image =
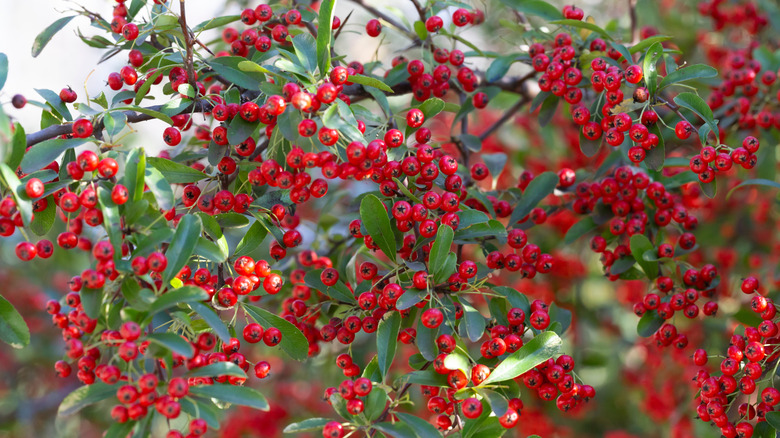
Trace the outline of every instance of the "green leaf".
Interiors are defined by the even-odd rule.
[[[6,82],[8,74],[9,69],[8,56],[4,53],[0,53],[0,89],[1,91]]]
[[[413,371],[402,376],[397,380],[415,384],[441,387],[447,387],[448,385],[446,375],[439,374],[430,369],[419,371]]]
[[[393,93],[392,88],[387,85],[382,81],[376,78],[363,75],[360,74],[350,75],[348,80],[353,83],[360,84],[364,86],[372,87],[389,93]]]
[[[395,412],[400,421],[411,428],[419,438],[440,438],[442,435],[431,423],[419,417],[410,414],[399,412]]]
[[[228,376],[247,377],[246,373],[239,366],[234,363],[229,361],[219,362],[196,368],[191,370],[184,375],[187,377],[211,377]]]
[[[354,295],[340,279],[334,286],[326,286],[321,279],[321,274],[322,270],[314,270],[306,273],[304,279],[304,283],[310,287],[336,300],[348,303],[356,303],[356,299]]]
[[[33,215],[32,203],[27,197],[24,186],[19,180],[15,172],[4,163],[0,163],[0,179],[8,189],[10,189],[13,195],[14,200],[22,218],[23,224],[28,225],[31,223]]]
[[[455,232],[455,243],[461,244],[470,242],[476,239],[496,239],[502,244],[506,242],[507,238],[507,230],[501,222],[492,219],[485,223],[476,224],[464,229],[459,226],[458,231]]]
[[[428,36],[428,32],[424,22],[419,20],[418,20],[413,23],[413,27],[415,32],[419,38],[421,40],[425,40]]]
[[[193,356],[194,352],[192,345],[178,334],[172,333],[152,333],[146,337],[148,340],[163,347],[168,350],[188,358]]]
[[[199,217],[194,215],[187,214],[182,217],[177,227],[174,235],[166,253],[167,261],[167,266],[162,276],[163,283],[166,284],[179,273],[179,272],[187,263],[194,251],[202,231],[202,225]]]
[[[364,414],[369,421],[375,421],[380,417],[388,401],[388,397],[387,394],[383,388],[374,387],[368,396],[366,397],[365,402]]]
[[[323,77],[329,73],[331,66],[331,56],[330,51],[332,36],[332,28],[333,12],[336,4],[336,0],[323,0],[320,5],[318,18],[317,47],[316,54],[320,73]]]
[[[363,225],[373,240],[391,261],[396,261],[396,243],[395,238],[388,214],[381,200],[373,194],[369,194],[362,199],[360,206],[360,215]]]
[[[431,361],[435,359],[438,351],[435,340],[438,333],[438,328],[433,328],[433,329],[426,327],[421,323],[417,323],[417,335],[415,339],[415,342],[422,356],[427,360]]]
[[[240,87],[254,91],[259,90],[261,83],[265,82],[265,77],[261,72],[242,69],[240,63],[248,62],[246,58],[235,56],[216,57],[208,62],[211,68],[228,81]]]
[[[718,70],[712,67],[704,64],[696,64],[678,69],[664,77],[659,85],[659,89],[662,89],[673,84],[696,79],[712,78],[718,76]]]
[[[209,299],[209,294],[204,290],[199,287],[186,285],[180,288],[169,291],[158,297],[152,304],[149,311],[150,315],[152,315],[176,306],[179,304],[184,304],[194,302],[201,302]]]
[[[224,322],[216,312],[210,307],[200,302],[193,301],[188,304],[196,313],[200,315],[203,319],[212,329],[217,337],[223,342],[229,342],[230,338],[230,334]]]
[[[504,415],[508,409],[508,402],[506,398],[498,392],[486,389],[480,389],[479,393],[484,396],[490,405],[493,412],[499,417]]]
[[[425,116],[425,120],[428,121],[437,115],[444,110],[445,106],[445,102],[441,99],[433,97],[424,101],[418,108],[423,112]]]
[[[736,186],[731,189],[728,193],[726,199],[729,199],[734,192],[738,189],[747,186],[763,186],[775,188],[780,190],[780,183],[771,180],[765,179],[750,179],[742,182]]]
[[[0,296],[0,339],[14,348],[22,348],[28,345],[30,341],[30,333],[27,325],[22,317],[11,303],[5,299],[1,294]]]
[[[398,299],[396,303],[396,309],[401,310],[409,309],[416,304],[424,300],[428,296],[428,291],[424,290],[411,288],[406,290]]]
[[[123,181],[128,191],[128,198],[134,201],[140,201],[143,196],[146,161],[145,150],[141,148],[137,148],[130,151],[127,156],[125,163],[125,173]]]
[[[316,431],[321,429],[328,423],[333,420],[326,418],[310,418],[299,422],[290,424],[284,428],[283,433],[294,433],[311,432]]]
[[[657,79],[658,75],[657,70],[657,63],[663,54],[663,47],[660,42],[655,42],[648,48],[643,61],[643,73],[645,82],[650,96],[655,96],[656,91],[658,84]]]
[[[207,178],[206,174],[191,167],[168,159],[155,157],[149,157],[147,160],[149,164],[161,172],[166,180],[171,184],[180,183],[189,183],[199,181]]]
[[[375,430],[379,431],[383,433],[387,436],[395,438],[418,438],[417,434],[407,425],[401,422],[394,423],[386,422],[382,422],[380,423],[372,424],[371,428]]]
[[[13,136],[11,140],[11,148],[10,153],[7,154],[5,161],[11,169],[16,169],[20,164],[26,152],[26,134],[24,129],[19,123],[15,123]]]
[[[461,323],[465,325],[465,333],[472,342],[475,342],[483,336],[485,330],[486,324],[485,318],[473,307],[469,303],[462,299],[461,298],[460,303],[463,307],[464,313],[464,319]]]
[[[65,397],[58,409],[58,416],[68,416],[76,413],[88,406],[116,396],[116,386],[106,384],[99,381],[89,385],[81,386]]]
[[[566,25],[578,28],[586,29],[595,32],[599,34],[607,40],[612,41],[612,38],[605,30],[594,24],[583,21],[571,19],[566,19],[560,20],[551,21],[550,24]]]
[[[312,35],[304,32],[297,35],[292,38],[292,43],[297,57],[303,67],[308,71],[313,72],[317,66],[317,54],[316,41]]]
[[[485,80],[491,83],[502,79],[517,58],[517,54],[509,54],[498,57],[492,61],[485,74]]]
[[[710,199],[714,198],[717,192],[717,180],[713,180],[712,182],[706,183],[699,181],[699,185],[703,193]]]
[[[198,32],[215,28],[218,28],[230,23],[240,20],[240,15],[231,15],[227,16],[218,17],[204,21],[192,28],[192,31],[197,33]]]
[[[559,20],[563,17],[561,11],[554,6],[544,1],[538,0],[502,0],[502,2],[511,8],[524,13],[538,16],[548,21]]]
[[[553,193],[559,182],[559,176],[552,172],[544,172],[533,179],[528,185],[523,193],[522,197],[514,209],[510,218],[508,226],[512,226],[518,222],[523,218],[545,198],[549,195]]]
[[[55,34],[71,21],[76,16],[71,16],[67,17],[63,17],[57,20],[41,32],[35,39],[32,48],[31,53],[33,57],[37,57]]]
[[[642,269],[650,280],[654,280],[658,275],[658,264],[655,262],[651,262],[644,260],[643,255],[646,252],[654,249],[654,245],[645,235],[637,234],[630,237],[630,247],[632,254],[636,261],[642,268]]]
[[[264,411],[268,411],[270,409],[267,401],[263,394],[252,388],[227,384],[213,384],[211,385],[205,385],[190,387],[189,394],[196,397],[211,398],[223,402],[250,407]]]
[[[157,201],[158,207],[163,210],[168,210],[174,205],[174,196],[170,184],[165,179],[161,172],[151,166],[145,166],[145,180],[147,186],[154,196]]]
[[[436,237],[431,247],[429,258],[429,272],[436,277],[440,276],[442,271],[444,271],[446,259],[451,252],[451,247],[454,237],[454,232],[449,226],[441,225],[438,230]]]
[[[553,95],[548,95],[542,104],[541,108],[538,115],[538,119],[540,126],[545,127],[551,120],[554,115],[560,100],[557,96]]]
[[[227,135],[229,143],[234,145],[243,142],[253,135],[255,131],[260,126],[259,122],[249,122],[240,117],[234,117],[228,126]]]
[[[115,422],[107,429],[103,438],[126,438],[136,424],[136,421],[128,421],[124,423],[117,423]]]
[[[88,139],[77,138],[69,139],[62,139],[56,138],[43,141],[31,147],[31,149],[25,153],[21,163],[22,172],[31,173],[40,169],[46,166],[56,159],[64,152],[68,149],[77,147],[89,141]]]
[[[394,359],[397,346],[397,338],[399,333],[401,321],[401,317],[400,313],[393,311],[386,315],[379,323],[377,330],[377,358],[378,364],[382,377],[386,377],[388,371]]]
[[[645,337],[650,337],[663,325],[664,321],[655,311],[647,311],[640,319],[637,325],[637,332],[640,336]]]
[[[100,308],[103,298],[103,289],[94,289],[83,287],[80,293],[82,306],[83,304],[84,311],[90,318],[97,319],[100,314]]]
[[[268,231],[264,228],[260,222],[255,221],[250,227],[246,233],[239,242],[234,252],[233,256],[236,258],[249,254],[259,246],[267,235]]]
[[[121,111],[133,111],[138,112],[162,121],[170,125],[173,125],[173,120],[167,115],[161,112],[135,105],[126,106],[114,108],[114,110]]]
[[[121,218],[117,206],[112,200],[110,191],[104,187],[100,186],[97,191],[99,202],[100,200],[100,208],[103,214],[103,226],[106,230],[110,241],[115,251],[114,258],[117,262],[121,256],[122,235],[121,222]]]
[[[580,149],[583,154],[587,157],[591,157],[595,156],[598,152],[602,144],[602,140],[601,136],[598,140],[591,140],[584,136],[580,130],[579,139]]]
[[[564,245],[570,245],[584,235],[597,228],[598,226],[595,222],[591,216],[587,216],[578,222],[573,225],[567,232],[565,236],[563,241]]]
[[[678,94],[674,99],[674,102],[681,107],[687,108],[692,111],[705,121],[715,135],[719,139],[717,123],[714,119],[712,111],[703,99],[694,93],[687,92]]]
[[[103,118],[104,126],[109,137],[113,137],[120,133],[127,123],[127,117],[124,112],[118,111],[114,111],[105,114]]]
[[[663,168],[666,158],[665,149],[665,145],[659,125],[655,124],[650,127],[649,131],[658,137],[658,145],[646,153],[646,157],[644,163],[648,165],[649,168],[654,170],[659,171]]]
[[[460,370],[464,372],[464,374],[468,375],[470,370],[469,359],[462,354],[455,352],[447,354],[444,360],[445,367],[450,370]]]
[[[274,327],[280,330],[282,334],[281,348],[294,359],[300,361],[305,361],[308,357],[308,352],[309,344],[302,332],[294,325],[285,319],[278,316],[262,308],[246,304],[242,306],[250,315],[254,319],[265,328]]]
[[[645,50],[654,44],[666,41],[672,39],[670,36],[656,35],[645,39],[632,46],[628,49],[631,54],[639,53]]]
[[[47,198],[47,207],[42,211],[35,213],[32,221],[30,224],[30,230],[38,236],[44,236],[50,231],[54,224],[56,217],[56,206],[51,196]]]
[[[766,422],[777,430],[780,430],[780,412],[774,411],[773,411],[765,413]]]
[[[484,386],[496,382],[500,382],[512,379],[530,370],[545,361],[556,356],[559,352],[561,347],[561,340],[557,334],[553,332],[542,332],[536,336],[517,351],[508,356],[496,367],[485,381],[479,386]]]

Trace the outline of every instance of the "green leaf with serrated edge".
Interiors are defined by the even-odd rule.
[[[650,240],[645,236],[640,234],[636,234],[630,237],[630,246],[631,252],[637,262],[650,280],[654,280],[658,275],[658,264],[655,262],[648,262],[642,257],[645,252],[653,250],[654,246]]]
[[[462,305],[464,313],[464,318],[461,324],[465,325],[465,333],[472,342],[475,342],[483,336],[485,330],[486,324],[485,318],[469,303],[462,299],[461,299],[460,304]],[[462,331],[461,335],[465,334]]]
[[[399,333],[401,321],[401,315],[397,312],[393,311],[384,316],[379,323],[377,330],[377,361],[382,376],[384,380],[395,356],[397,345],[397,338]]]
[[[703,99],[694,93],[684,92],[675,96],[674,101],[678,106],[686,108],[690,110],[696,114],[709,125],[711,130],[717,137],[719,131],[711,109]]]
[[[717,179],[712,179],[714,180],[706,184],[699,180],[699,185],[701,190],[704,195],[711,199],[714,198],[717,192]]]
[[[178,334],[172,333],[153,333],[146,336],[146,339],[165,348],[166,349],[185,357],[191,357],[194,353],[192,345]]]
[[[17,349],[22,348],[28,345],[30,341],[30,333],[27,325],[22,317],[12,304],[0,294],[0,340]]]
[[[700,79],[713,78],[718,76],[718,70],[710,66],[702,64],[695,64],[678,69],[664,77],[659,85],[659,90],[676,83],[684,82],[696,79]]]
[[[657,79],[658,75],[657,70],[657,63],[663,54],[663,47],[660,42],[656,42],[649,47],[646,52],[643,63],[643,73],[645,82],[647,86],[648,92],[651,97],[655,95],[658,84]]]
[[[158,207],[163,210],[169,210],[174,204],[174,196],[170,185],[164,178],[161,172],[155,168],[148,165],[145,169],[145,179],[146,185],[157,201]]]
[[[538,16],[547,20],[558,20],[564,17],[559,9],[545,1],[539,0],[500,0],[505,4],[511,8],[520,12],[527,14]]]
[[[230,15],[226,16],[218,17],[204,21],[198,24],[192,28],[192,32],[198,32],[215,28],[218,28],[230,23],[240,20],[241,16],[239,15]]]
[[[332,38],[332,30],[333,12],[336,4],[336,0],[323,0],[320,5],[318,18],[317,46],[317,63],[320,73],[323,77],[329,73],[331,65],[331,55],[330,50]]]
[[[673,38],[669,36],[657,35],[645,39],[632,46],[628,49],[631,54],[639,53],[650,47],[652,44],[663,42]]]
[[[189,303],[189,305],[212,329],[215,335],[223,342],[229,342],[230,334],[224,322],[216,312],[210,307],[202,303],[195,301]]]
[[[334,420],[327,418],[310,418],[299,422],[290,424],[284,428],[283,433],[296,433],[311,432],[321,430],[325,425]]]
[[[550,24],[566,25],[574,27],[579,28],[590,30],[599,34],[607,40],[612,41],[612,38],[605,30],[594,24],[583,21],[571,19],[566,19],[560,20],[551,21]]]
[[[382,81],[376,78],[371,77],[359,74],[349,75],[348,81],[353,83],[362,85],[365,87],[372,87],[389,93],[393,93],[392,88],[387,85]]]
[[[33,210],[32,203],[27,197],[24,185],[19,180],[15,172],[4,163],[0,163],[0,181],[11,191],[18,210],[22,218],[23,224],[28,225],[31,223],[33,215]]]
[[[247,376],[243,369],[234,363],[229,361],[224,362],[219,362],[192,369],[184,375],[189,378],[198,377],[208,377],[231,376],[242,377],[246,378]]]
[[[523,193],[522,197],[514,209],[510,218],[508,226],[512,226],[518,222],[524,217],[529,214],[531,210],[537,206],[544,198],[553,193],[559,182],[559,176],[552,172],[544,172],[533,179],[528,185]]]
[[[135,201],[140,201],[143,196],[145,171],[146,167],[146,161],[145,150],[141,148],[137,148],[130,151],[127,156],[125,163],[125,173],[123,181],[128,191],[128,199]]]
[[[76,138],[70,139],[62,139],[56,138],[43,141],[35,145],[28,151],[24,155],[20,165],[24,173],[31,173],[40,169],[48,165],[59,157],[64,152],[69,149],[79,146],[89,141],[89,139]]]
[[[47,197],[47,207],[42,211],[36,212],[30,225],[30,230],[35,234],[39,236],[44,236],[50,231],[54,224],[56,217],[56,205],[54,202],[52,197]]]
[[[149,310],[149,314],[152,315],[176,306],[179,304],[184,304],[192,302],[201,302],[209,299],[209,294],[204,290],[199,287],[187,285],[167,292],[158,297],[151,305]]]
[[[168,159],[155,157],[149,157],[147,160],[149,164],[159,170],[167,181],[172,184],[179,183],[179,184],[199,181],[207,178],[206,174],[189,166],[172,161]]]
[[[239,242],[234,252],[233,256],[237,258],[250,253],[259,246],[267,235],[268,231],[257,221],[253,223]]]
[[[640,336],[645,337],[650,337],[663,325],[664,321],[655,311],[647,311],[640,319],[637,325],[637,332]]]
[[[58,408],[57,416],[68,416],[76,413],[86,407],[99,402],[116,396],[116,391],[117,387],[113,385],[108,385],[102,382],[96,382],[90,385],[81,386],[66,396]]]
[[[360,215],[363,225],[373,240],[391,261],[395,261],[396,257],[396,243],[395,238],[388,214],[382,202],[375,195],[369,194],[362,199],[360,206]]]
[[[310,287],[336,300],[348,303],[355,303],[356,300],[353,294],[340,279],[334,286],[326,286],[322,281],[320,277],[322,270],[315,270],[307,272],[304,278],[304,283]]]
[[[278,316],[262,308],[246,304],[243,307],[251,317],[265,328],[276,327],[282,333],[281,348],[292,358],[299,361],[305,361],[308,357],[308,352],[309,344],[302,332],[294,325],[285,319]]]
[[[166,285],[184,267],[192,256],[202,231],[202,225],[199,217],[192,215],[184,215],[180,220],[166,253],[167,261],[167,266],[162,276],[163,282]]]
[[[37,57],[55,34],[71,21],[76,16],[70,16],[68,17],[63,17],[57,20],[41,32],[35,39],[31,51],[32,57]]]
[[[479,386],[484,386],[495,382],[499,382],[511,379],[523,374],[543,362],[558,355],[561,347],[561,340],[558,335],[552,332],[543,332],[536,336],[517,351],[509,355],[498,365],[484,382]]]
[[[270,407],[264,395],[255,389],[243,386],[238,386],[227,384],[214,384],[210,385],[205,385],[190,387],[189,392],[190,396],[216,399],[223,403],[225,402],[237,405],[245,406],[264,411],[268,411]]]
[[[4,86],[7,79],[9,69],[9,65],[8,58],[6,54],[0,52],[0,91]]]
[[[751,179],[743,181],[729,191],[725,199],[729,199],[736,190],[743,187],[750,186],[763,186],[775,188],[780,190],[780,183],[771,180],[763,179]]]
[[[434,241],[431,247],[428,266],[429,266],[429,273],[435,276],[443,270],[447,256],[451,251],[451,247],[454,237],[454,231],[448,226],[441,225],[438,230]]]
[[[596,229],[598,226],[595,222],[591,216],[587,216],[569,228],[564,238],[564,245],[568,245],[574,242],[584,235]]]
[[[401,422],[409,426],[419,438],[440,438],[442,435],[431,423],[419,417],[410,414],[399,412],[395,412]]]

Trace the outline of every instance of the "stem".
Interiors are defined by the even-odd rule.
[[[639,42],[639,31],[637,23],[636,4],[638,0],[628,0],[629,14],[630,20],[631,40],[631,44],[634,45]]]
[[[505,123],[511,118],[525,105],[531,101],[525,94],[513,106],[506,110],[500,119],[495,122],[486,130],[478,137],[483,141],[489,137],[493,134]]]
[[[185,64],[185,68],[187,72],[189,84],[192,86],[196,94],[195,95],[197,98],[197,87],[193,59],[193,39],[186,22],[185,0],[179,0],[180,6],[180,15],[179,20],[184,38],[186,53]]]

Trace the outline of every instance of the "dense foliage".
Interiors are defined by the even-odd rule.
[[[53,433],[53,421],[32,424],[31,418],[57,416],[57,432],[70,436],[225,436],[422,437],[577,436],[770,437],[780,428],[780,392],[775,387],[780,340],[776,298],[778,253],[777,149],[780,129],[780,8],[772,1],[622,2],[621,18],[538,0],[506,0],[470,4],[448,0],[409,0],[410,15],[393,6],[372,6],[361,0],[240,4],[241,13],[189,24],[184,0],[118,0],[105,11],[71,10],[37,36],[31,54],[37,57],[60,29],[80,21],[79,38],[109,59],[127,58],[96,96],[83,96],[73,88],[37,89],[41,101],[3,89],[14,62],[0,53],[0,190],[1,279],[0,338],[19,352],[4,351],[0,425],[13,435],[38,437]],[[40,127],[18,124],[16,113],[41,110]],[[350,59],[356,43],[361,51],[375,51],[369,63]],[[146,123],[161,127],[150,140],[134,129]]]

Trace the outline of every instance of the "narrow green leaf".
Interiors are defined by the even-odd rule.
[[[599,34],[607,40],[612,41],[612,37],[605,30],[598,26],[594,24],[583,21],[571,19],[565,19],[561,20],[550,21],[550,24],[566,25],[573,27],[586,29],[590,30]]]
[[[10,153],[7,154],[5,161],[11,169],[15,170],[21,163],[26,151],[26,134],[24,129],[19,123],[15,123],[13,136],[11,140],[11,148]]]
[[[442,435],[431,423],[419,417],[410,414],[399,412],[395,412],[399,419],[399,420],[411,428],[419,438],[440,438]]]
[[[154,81],[164,73],[164,69],[156,69],[152,74],[147,77],[142,85],[138,89],[135,96],[134,103],[136,106],[141,102],[148,93],[152,85],[154,85]]]
[[[27,325],[22,317],[12,304],[0,294],[0,339],[14,348],[22,348],[28,345],[30,341],[30,333]]]
[[[379,323],[377,330],[377,359],[380,371],[383,379],[387,376],[387,373],[394,359],[397,346],[397,338],[399,333],[401,321],[400,313],[394,311],[386,315]]]
[[[149,108],[142,107],[135,105],[126,106],[114,108],[114,110],[121,111],[133,111],[138,112],[162,121],[170,125],[173,125],[173,120],[167,115],[161,112],[153,110]]]
[[[260,222],[255,221],[250,227],[246,233],[241,239],[236,247],[233,256],[237,258],[250,253],[259,246],[267,235],[268,231],[264,228]]]
[[[321,76],[323,77],[329,73],[331,65],[331,56],[330,51],[332,36],[332,28],[333,12],[336,4],[336,0],[323,0],[320,5],[318,18],[317,47],[317,62]]]
[[[0,91],[4,86],[7,79],[9,69],[8,56],[4,53],[0,53]]]
[[[464,314],[464,319],[461,323],[465,325],[465,333],[471,342],[475,342],[483,336],[486,325],[486,320],[476,309],[463,299],[461,299],[459,303],[463,306]]]
[[[278,316],[262,308],[246,304],[242,306],[250,315],[254,319],[265,328],[276,327],[282,334],[281,348],[294,359],[302,362],[308,358],[308,350],[309,344],[302,332],[294,325],[285,319]]]
[[[11,190],[14,200],[22,218],[23,224],[28,225],[31,223],[33,214],[32,202],[28,199],[24,186],[19,180],[15,172],[5,163],[0,163],[0,179],[7,188]]]
[[[568,245],[571,244],[587,233],[597,228],[598,226],[595,222],[591,216],[587,216],[578,222],[573,225],[567,232],[564,238],[564,245]]]
[[[192,215],[184,215],[179,222],[174,235],[166,253],[167,261],[167,266],[162,276],[163,283],[166,284],[185,266],[192,255],[202,232],[202,225],[199,217]]]
[[[314,270],[306,273],[304,279],[304,283],[310,287],[336,300],[348,303],[356,303],[356,299],[353,294],[340,279],[334,286],[326,286],[322,281],[320,277],[322,270]]]
[[[658,137],[658,143],[654,148],[647,152],[644,162],[651,169],[658,171],[662,170],[666,159],[665,148],[665,143],[659,125],[655,124],[650,127],[649,131]]]
[[[214,399],[223,402],[250,407],[264,411],[269,411],[269,405],[262,393],[252,388],[227,384],[214,384],[210,385],[205,385],[190,387],[189,393],[193,396]]]
[[[39,236],[44,236],[50,231],[54,224],[56,217],[56,205],[54,202],[52,197],[47,197],[47,207],[42,211],[35,213],[32,221],[30,224],[30,230],[35,234]]]
[[[31,173],[40,169],[46,166],[56,159],[64,152],[68,149],[77,147],[89,141],[88,139],[77,138],[69,139],[64,139],[54,138],[39,143],[31,147],[31,149],[25,153],[21,162],[22,171],[26,173]]]
[[[645,39],[632,46],[628,49],[631,54],[639,53],[650,47],[652,44],[663,42],[673,38],[669,36],[660,35],[656,35]]]
[[[33,57],[37,57],[55,34],[71,21],[76,16],[71,16],[67,17],[63,17],[57,20],[46,28],[35,38],[32,48],[31,53]]]
[[[650,280],[654,280],[658,275],[658,266],[657,262],[651,262],[644,260],[643,256],[645,252],[653,250],[654,246],[650,240],[645,235],[637,234],[630,237],[630,247],[632,255]]]
[[[303,67],[308,71],[314,71],[317,66],[317,52],[316,41],[312,35],[304,32],[297,35],[292,38],[292,43],[297,57]]]
[[[559,9],[545,1],[539,0],[500,0],[505,4],[511,8],[524,13],[538,16],[546,20],[552,21],[553,20],[559,20],[563,18],[561,11]]]
[[[729,199],[736,190],[743,187],[750,186],[763,186],[775,188],[780,190],[780,183],[771,180],[763,179],[750,179],[742,182],[730,190],[727,195],[726,199]]]
[[[192,345],[178,334],[172,333],[153,333],[146,336],[146,338],[151,342],[161,346],[166,349],[188,358],[193,356],[194,352]]]
[[[640,319],[637,326],[637,332],[640,336],[645,337],[650,337],[663,325],[664,321],[655,311],[647,311]]]
[[[168,159],[155,157],[149,157],[147,160],[149,164],[161,172],[167,181],[172,184],[179,183],[189,183],[199,181],[207,178],[207,175],[202,172],[191,167]]]
[[[486,81],[491,82],[495,82],[501,79],[508,71],[512,64],[517,58],[517,54],[508,54],[496,58],[492,61],[485,74]]]
[[[127,156],[125,164],[125,174],[123,182],[127,189],[129,199],[136,201],[140,201],[143,196],[145,171],[146,167],[146,161],[145,150],[141,148],[137,148],[130,151]]]
[[[658,75],[657,70],[657,63],[663,54],[663,47],[660,42],[654,43],[648,48],[643,61],[643,73],[645,82],[650,96],[655,96],[658,84],[657,79]]]
[[[396,243],[395,238],[388,214],[383,203],[375,195],[369,194],[362,199],[360,207],[360,215],[363,225],[366,229],[373,240],[391,261],[395,261],[396,257]]]
[[[190,370],[185,376],[188,377],[208,377],[231,376],[241,377],[246,378],[247,376],[245,372],[239,366],[234,363],[229,361],[219,362]]]
[[[157,298],[150,307],[149,313],[152,315],[176,306],[179,304],[184,304],[194,302],[201,302],[209,299],[209,294],[204,290],[196,286],[190,286],[188,285],[165,293]]]
[[[228,15],[230,16],[225,16],[213,18],[202,22],[193,27],[192,32],[198,32],[215,28],[218,28],[230,23],[240,20],[240,15]]]
[[[388,93],[393,93],[392,88],[387,85],[379,79],[372,77],[367,76],[360,74],[350,75],[348,80],[353,83],[360,84],[364,86],[371,87],[384,91]]]
[[[678,69],[664,77],[659,85],[659,90],[676,83],[685,82],[691,80],[718,77],[718,70],[705,64],[696,64]]]
[[[552,172],[544,172],[533,179],[528,185],[523,193],[522,197],[513,211],[510,217],[509,226],[514,225],[524,217],[529,214],[531,210],[537,206],[544,198],[553,193],[559,182],[559,176]]]
[[[210,307],[198,301],[193,301],[188,304],[196,313],[200,315],[213,330],[219,339],[223,342],[229,342],[230,338],[230,334],[224,322],[216,312]]]
[[[116,394],[116,386],[106,384],[98,381],[90,385],[81,386],[66,396],[60,405],[58,411],[58,416],[68,416],[76,413],[86,407],[115,396]]]
[[[122,234],[121,223],[121,219],[117,205],[112,200],[110,191],[104,187],[100,186],[97,191],[99,202],[100,200],[100,208],[103,214],[103,226],[106,230],[110,241],[114,249],[114,258],[116,262],[121,256]]]
[[[712,182],[706,183],[699,181],[699,185],[702,191],[708,198],[713,199],[717,192],[717,180],[713,180]]]
[[[696,114],[709,125],[712,132],[718,137],[718,127],[713,115],[712,111],[705,101],[696,94],[688,92],[678,94],[674,99],[674,102],[680,106],[688,109],[692,111]]]
[[[454,237],[454,232],[449,226],[443,225],[438,228],[437,234],[431,248],[429,258],[429,272],[435,276],[443,270],[445,266],[445,262],[448,255],[451,251],[451,247]]]
[[[545,361],[556,356],[559,352],[561,347],[561,340],[557,334],[553,332],[543,332],[536,336],[517,351],[509,355],[498,365],[484,382],[480,386],[512,379],[530,370]]]
[[[145,171],[145,178],[146,184],[154,196],[157,201],[158,207],[163,210],[168,210],[173,206],[174,200],[174,196],[170,184],[165,179],[161,172],[151,166],[146,166]]]
[[[284,428],[283,433],[294,433],[311,432],[320,430],[328,423],[334,420],[327,418],[309,418],[300,422],[290,424]]]

